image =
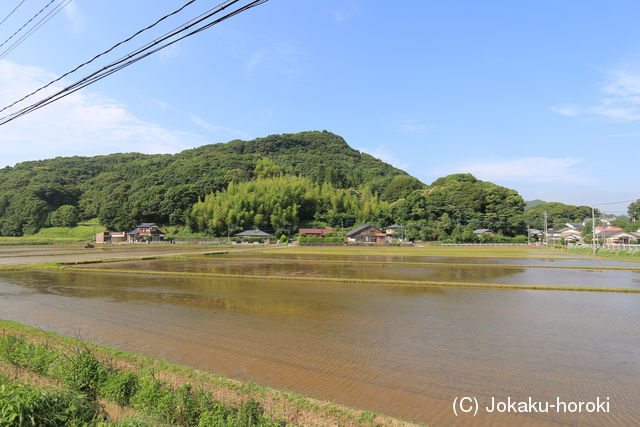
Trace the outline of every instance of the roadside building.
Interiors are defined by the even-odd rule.
[[[334,232],[334,230],[330,228],[301,228],[298,230],[298,234],[302,236],[323,238],[327,235],[333,232]]]
[[[600,226],[596,227],[595,233],[597,237],[602,237],[602,233],[613,232],[618,232],[623,231],[623,229],[619,227],[611,226]]]
[[[123,232],[100,232],[96,234],[96,240],[95,238],[96,243],[119,243],[127,241],[127,233]]]
[[[604,244],[637,244],[640,240],[640,234],[631,232],[619,231],[612,230],[610,231],[605,231],[601,232],[600,237],[604,239]]]
[[[582,240],[582,233],[579,231],[575,229],[570,228],[566,228],[564,229],[559,231],[559,237],[565,241],[566,242],[577,242],[581,240]]]
[[[378,227],[370,224],[365,224],[354,229],[346,233],[344,238],[345,242],[366,243],[385,243],[386,241],[387,235],[381,231]]]
[[[123,231],[121,232],[111,232],[110,234],[110,238],[112,243],[117,243],[126,242],[127,238],[127,233]]]
[[[107,243],[111,241],[110,238],[110,233],[108,232],[100,232],[96,234],[96,238],[95,239],[96,243]]]
[[[270,244],[271,235],[256,228],[252,230],[246,230],[242,232],[235,234],[235,238],[246,239],[261,239],[266,244]]]
[[[158,227],[156,223],[142,223],[137,225],[134,229],[127,233],[127,242],[134,243],[136,242],[161,241],[164,239],[164,235]]]

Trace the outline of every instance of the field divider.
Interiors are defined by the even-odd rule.
[[[418,281],[383,279],[368,279],[303,276],[246,275],[221,273],[177,272],[165,271],[99,269],[95,268],[87,269],[70,267],[60,267],[49,271],[69,271],[85,273],[96,272],[110,274],[125,274],[155,276],[186,277],[221,278],[228,278],[258,280],[298,280],[331,283],[355,283],[385,285],[436,287],[479,288],[525,290],[569,291],[596,292],[640,293],[640,289],[626,288],[582,287],[572,286],[542,285],[526,285],[508,284],[465,282],[427,281]]]
[[[496,268],[526,268],[549,269],[566,269],[589,270],[635,271],[640,272],[640,266],[636,267],[604,266],[568,266],[509,264],[459,263],[431,262],[388,261],[358,260],[340,260],[302,259],[266,258],[251,258],[233,257],[231,258],[220,258],[222,259],[208,258],[218,261],[245,261],[260,262],[264,261],[286,263],[313,263],[334,264],[337,262],[343,264],[391,265],[420,266],[429,266],[446,267],[450,266],[463,267]]]

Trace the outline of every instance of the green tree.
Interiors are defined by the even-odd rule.
[[[637,222],[640,218],[640,199],[629,205],[627,211],[632,222]]]
[[[77,225],[79,219],[77,209],[74,205],[63,205],[54,211],[49,213],[48,218],[48,222],[50,226],[57,227],[72,227]]]

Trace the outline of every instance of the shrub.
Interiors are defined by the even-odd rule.
[[[61,374],[61,378],[64,383],[73,390],[79,391],[84,393],[90,398],[95,400],[101,387],[103,382],[106,380],[108,373],[107,369],[86,349],[78,350],[71,357],[67,357],[67,362]]]
[[[121,371],[110,371],[103,382],[100,387],[100,395],[122,406],[128,405],[131,398],[136,392],[138,388],[138,376],[131,372]]]
[[[5,335],[0,338],[0,357],[13,365],[21,368],[30,370],[41,375],[45,375],[48,373],[50,366],[57,356],[45,345],[39,345],[28,342],[22,336],[12,335]]]
[[[77,393],[58,391],[47,391],[40,389],[34,389],[23,385],[13,384],[0,385],[0,425],[32,425],[55,426],[80,425],[103,419],[102,415],[96,403]]]

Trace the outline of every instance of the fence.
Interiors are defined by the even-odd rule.
[[[640,250],[640,244],[605,244],[603,245],[596,245],[597,248],[603,249],[626,250]],[[593,245],[591,244],[584,244],[579,246],[583,247],[593,247]]]
[[[529,244],[527,243],[444,243],[440,245],[443,246],[529,246]]]

